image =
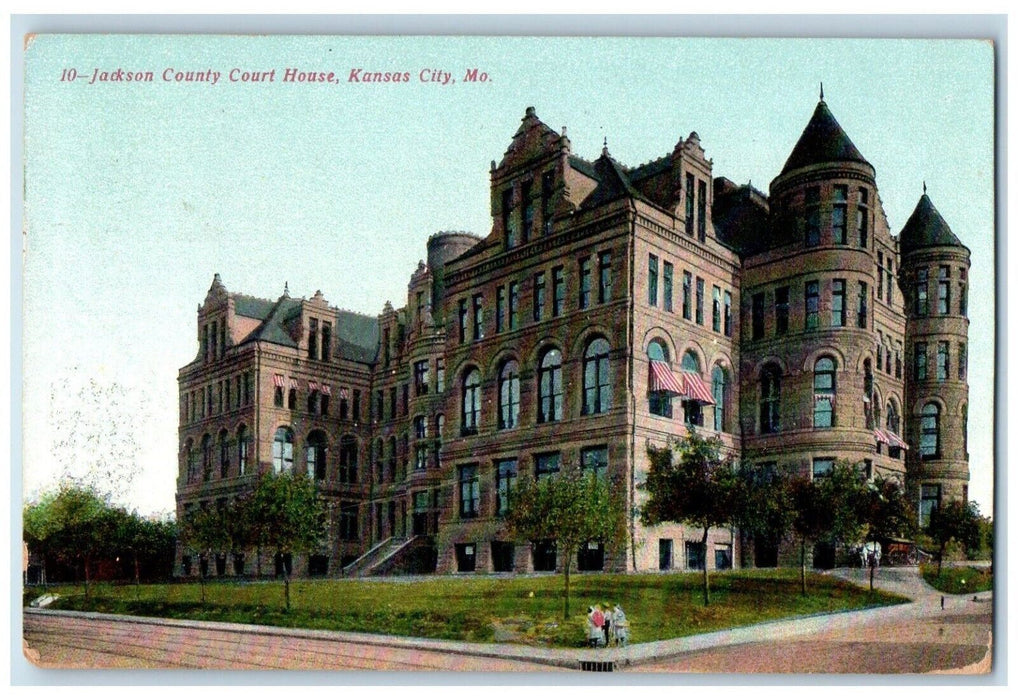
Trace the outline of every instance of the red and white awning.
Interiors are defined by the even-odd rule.
[[[685,391],[682,383],[678,377],[676,377],[667,363],[659,360],[650,360],[650,373],[649,390],[653,393],[666,393],[672,395],[684,395]]]
[[[340,398],[346,400],[344,399],[348,399],[349,395],[349,391],[347,387],[341,387],[340,390]]]
[[[688,400],[696,401],[703,404],[710,405],[715,404],[712,394],[703,379],[696,373],[687,371],[683,372],[685,388],[685,394]]]
[[[312,380],[308,380],[308,385],[309,391],[318,391],[319,387],[317,381]]]
[[[909,446],[897,435],[890,431],[885,431],[889,441],[889,445],[893,447],[897,447],[903,449],[908,450]]]
[[[294,378],[290,378],[289,380],[289,384],[290,388],[295,389],[299,388],[298,387],[298,380]]]
[[[878,443],[882,442],[886,444],[890,444],[890,441],[888,437],[886,432],[880,429],[874,429],[874,435]]]
[[[834,406],[835,402],[835,394],[821,393],[815,393],[814,396],[814,403],[824,400],[829,401],[832,407]]]
[[[273,377],[273,383],[275,387],[281,387],[279,388],[285,387],[285,380],[284,376],[276,373]]]
[[[326,396],[331,396],[331,388],[329,384],[321,383],[321,393]]]

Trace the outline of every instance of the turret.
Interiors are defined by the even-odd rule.
[[[968,341],[967,292],[970,251],[959,241],[926,194],[924,184],[924,193],[900,234],[901,261],[899,282],[906,304],[906,357],[911,370],[906,377],[906,436],[910,446],[906,459],[909,489],[919,506],[921,524],[925,523],[932,509],[946,502],[966,500],[969,477],[967,442],[967,351]]]

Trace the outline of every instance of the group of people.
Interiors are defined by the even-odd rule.
[[[612,609],[607,606],[603,608],[599,604],[588,608],[587,615],[587,633],[588,645],[592,647],[606,647],[611,645],[627,646],[629,638],[629,628],[625,613],[617,603]]]

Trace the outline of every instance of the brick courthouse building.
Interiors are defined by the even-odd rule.
[[[689,426],[719,436],[732,455],[760,466],[786,464],[818,476],[842,458],[904,481],[923,517],[945,500],[967,498],[966,290],[969,254],[924,194],[898,237],[891,235],[877,190],[874,171],[821,100],[768,194],[715,176],[695,131],[662,157],[633,169],[616,162],[605,148],[593,162],[573,154],[568,137],[546,126],[529,108],[500,163],[491,162],[491,233],[483,238],[460,232],[437,233],[427,241],[427,258],[410,277],[406,306],[370,317],[336,309],[318,292],[310,299],[263,300],[228,291],[217,274],[198,313],[198,355],[180,371],[178,515],[194,507],[221,507],[251,486],[258,472],[305,471],[316,480],[328,504],[329,535],[319,551],[274,563],[302,574],[550,570],[557,566],[554,546],[512,542],[504,532],[505,493],[518,480],[578,468],[609,476],[638,506],[648,447],[684,434]],[[716,529],[704,553],[697,532],[679,525],[642,526],[633,518],[634,547],[609,553],[593,542],[575,554],[579,568],[638,570],[774,564],[776,543],[754,542],[729,529]],[[271,572],[272,562],[251,562],[209,562],[211,574]],[[181,550],[178,572],[191,573],[193,562]]]

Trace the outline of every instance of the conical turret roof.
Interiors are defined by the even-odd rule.
[[[928,195],[923,193],[913,212],[902,229],[899,240],[902,254],[906,254],[913,250],[926,247],[945,246],[965,247],[951,230],[946,222],[934,206]]]
[[[856,162],[870,165],[853,143],[834,117],[825,102],[821,100],[783,167],[782,175],[796,169],[822,163],[835,162]]]

